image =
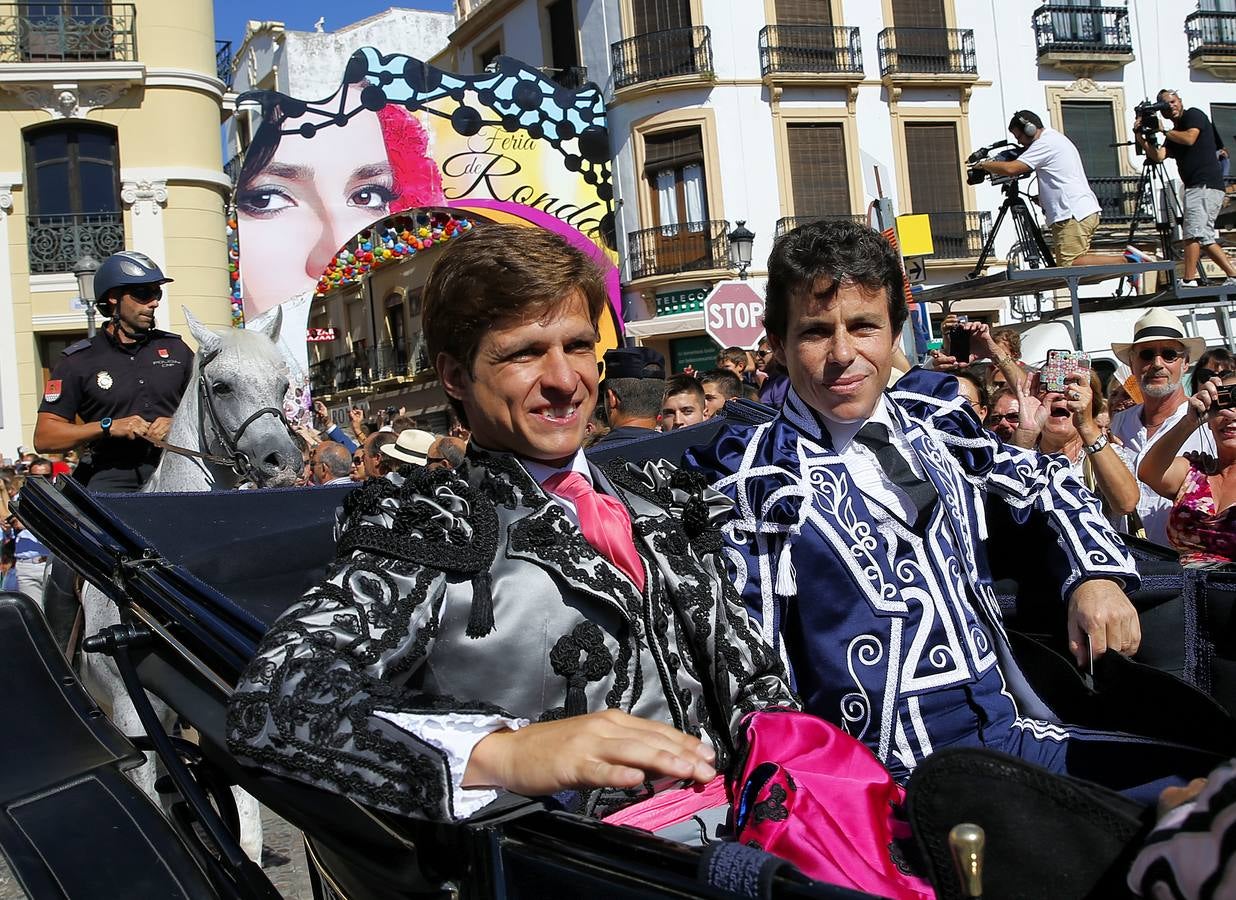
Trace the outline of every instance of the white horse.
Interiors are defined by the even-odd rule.
[[[288,386],[286,366],[275,344],[282,319],[277,314],[264,329],[212,331],[185,310],[186,321],[198,345],[187,390],[172,420],[165,444],[200,455],[166,451],[142,492],[201,492],[236,488],[243,476],[261,486],[292,485],[303,470],[301,452],[280,414]],[[135,736],[145,732],[113,660],[104,654],[83,654],[83,679],[111,705],[113,721],[124,734]],[[238,788],[232,788],[241,822],[240,845],[248,857],[260,865],[262,848],[260,809],[256,800]],[[87,583],[82,592],[84,634],[91,635],[120,621],[118,609],[102,591]],[[148,762],[130,773],[137,784],[157,803],[155,754],[148,754]],[[176,713],[155,696],[148,695],[166,730],[172,726]]]

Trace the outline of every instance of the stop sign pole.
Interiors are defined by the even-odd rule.
[[[751,282],[744,280],[719,281],[704,299],[703,306],[706,333],[722,348],[734,346],[746,349],[755,349],[765,330],[763,322],[765,303],[763,296],[753,288]]]

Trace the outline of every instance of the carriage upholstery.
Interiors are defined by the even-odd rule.
[[[126,885],[126,895],[191,899],[216,897],[208,879],[158,810],[122,772],[143,762],[145,757],[117,730],[80,685],[56,645],[36,604],[23,594],[5,593],[0,594],[0,679],[6,694],[22,700],[6,707],[5,739],[0,745],[0,844],[17,879],[29,896],[41,898],[96,898],[116,895],[117,885]]]

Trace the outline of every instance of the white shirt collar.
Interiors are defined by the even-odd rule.
[[[556,467],[540,462],[519,458],[531,477],[541,486],[551,476],[567,470],[573,471],[583,476],[591,486],[593,482],[591,470],[583,449],[579,448],[569,464],[561,467]]]
[[[888,401],[885,395],[881,394],[879,400],[870,417],[866,420],[847,423],[839,423],[817,414],[817,418],[830,435],[834,451],[838,453],[844,452],[862,427],[870,422],[880,424],[888,429],[890,436],[899,435],[899,429],[894,422],[887,405]]]

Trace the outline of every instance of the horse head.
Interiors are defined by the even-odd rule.
[[[202,450],[216,456],[236,459],[239,467],[260,486],[294,485],[303,468],[301,448],[289,428],[281,410],[289,386],[287,366],[276,344],[282,320],[281,310],[260,328],[215,331],[205,326],[185,308],[186,321],[199,346],[196,357],[195,380],[188,390],[197,392]]]

